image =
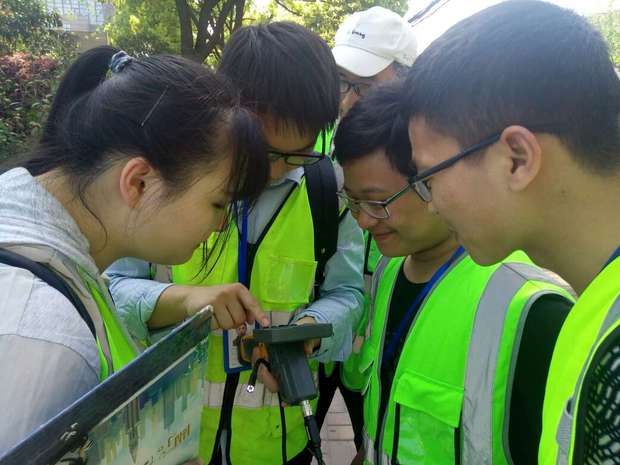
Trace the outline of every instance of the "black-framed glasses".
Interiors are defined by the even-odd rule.
[[[340,76],[340,92],[342,96],[346,95],[352,88],[357,96],[360,96],[367,92],[372,87],[372,83],[360,82],[353,82],[346,79]]]
[[[409,184],[422,200],[427,203],[432,200],[431,188],[428,184],[428,180],[439,172],[452,166],[462,159],[487,147],[497,142],[501,136],[500,132],[476,144],[461,151],[455,155],[420,173],[409,178]]]
[[[299,153],[295,152],[287,153],[278,151],[270,150],[268,153],[268,157],[269,161],[276,161],[279,159],[284,159],[285,163],[292,166],[307,166],[316,163],[322,159],[324,155],[318,152],[314,151],[310,153]]]
[[[326,156],[326,146],[327,132],[324,128],[320,133],[321,145],[321,152],[314,150],[308,153],[306,152],[284,152],[271,149],[268,152],[268,160],[271,162],[276,161],[283,158],[286,164],[293,166],[308,166],[316,163]]]
[[[412,186],[408,184],[400,190],[387,199],[382,201],[364,200],[359,200],[350,198],[343,192],[338,193],[339,198],[344,202],[346,207],[350,210],[352,214],[357,215],[362,211],[373,218],[378,219],[387,219],[391,216],[388,207],[389,205],[410,190]]]

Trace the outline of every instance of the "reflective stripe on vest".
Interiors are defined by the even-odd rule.
[[[367,283],[365,295],[363,313],[353,339],[352,350],[351,354],[341,365],[341,380],[344,386],[353,391],[360,392],[367,383],[370,373],[362,367],[361,353],[365,342],[370,336],[374,296],[376,292],[377,279],[370,279],[370,283]],[[373,272],[372,276],[381,275],[385,267],[390,259],[379,255],[374,256],[372,266]],[[374,245],[374,242],[366,232],[365,241],[371,240]],[[365,274],[364,279],[370,277]]]
[[[279,408],[280,403],[278,393],[272,393],[261,383],[256,383],[254,392],[248,393],[246,389],[248,385],[247,383],[239,383],[236,390],[235,397],[235,406],[250,409],[259,409],[265,406]],[[225,382],[221,383],[207,382],[205,384],[205,389],[203,403],[204,407],[217,408],[221,409],[225,386]],[[316,385],[318,385],[318,370],[313,371],[313,377]]]
[[[363,432],[364,461],[365,464],[371,465],[375,465],[375,457],[376,453],[374,447],[374,441],[370,437],[365,428]],[[379,459],[379,463],[391,464],[391,458],[383,451]]]
[[[100,290],[99,283],[93,280],[84,273],[81,273],[83,280],[89,289],[103,319],[107,339],[112,363],[112,371],[106,360],[98,337],[97,338],[100,361],[106,361],[106,366],[101,365],[100,374],[100,380],[105,380],[110,373],[118,371],[134,359],[137,355],[138,351],[127,331],[120,321],[106,290]]]
[[[287,324],[297,311],[303,308],[310,302],[315,277],[316,263],[314,259],[314,231],[311,212],[304,178],[298,187],[294,188],[270,228],[257,248],[251,272],[250,290],[265,311],[270,312],[273,324]],[[231,421],[231,462],[235,465],[262,463],[281,463],[281,444],[282,430],[277,395],[271,395],[259,381],[253,394],[242,392],[249,379],[249,371],[240,372]],[[234,222],[230,222],[225,236],[227,241],[217,241],[213,236],[208,242],[214,257],[218,257],[210,273],[206,276],[200,272],[202,264],[202,248],[196,251],[189,263],[171,268],[173,282],[180,284],[215,285],[237,282],[238,228]],[[206,463],[210,461],[219,423],[219,415],[213,411],[221,408],[226,377],[223,360],[224,354],[222,331],[213,331],[209,337],[206,377],[208,385],[202,419],[201,440],[201,457]],[[307,441],[303,419],[297,407],[285,408],[288,459],[292,458],[303,450]],[[315,371],[319,364],[311,363]]]
[[[609,310],[599,332],[596,345],[590,353],[588,364],[584,366],[580,373],[578,381],[573,395],[567,402],[559,422],[556,434],[556,439],[558,444],[557,465],[568,465],[572,463],[572,456],[569,460],[570,452],[573,448],[574,435],[576,427],[577,413],[576,407],[579,403],[579,394],[591,360],[597,349],[604,340],[605,336],[618,325],[620,318],[620,295]]]
[[[474,327],[470,338],[465,386],[465,397],[462,410],[462,423],[463,439],[461,461],[463,465],[477,465],[497,463],[493,458],[493,441],[494,435],[492,414],[494,403],[494,384],[488,381],[496,379],[496,368],[510,304],[527,281],[535,281],[560,286],[560,282],[555,280],[541,269],[527,263],[505,263],[491,277],[480,300],[476,313]],[[521,311],[518,326],[520,331],[534,302],[542,296],[554,292],[548,289],[541,289],[540,291],[531,293]],[[511,358],[516,357],[518,350],[518,344],[512,346]],[[507,436],[501,442],[507,445]],[[507,434],[507,424],[502,433]],[[507,386],[507,393],[512,388]]]
[[[581,295],[564,323],[554,350],[547,382],[543,411],[543,428],[539,452],[539,465],[571,464],[576,428],[576,422],[580,407],[580,393],[588,373],[589,364],[598,347],[604,342],[605,338],[620,320],[620,258],[617,258],[598,274]]]
[[[100,277],[94,278],[73,262],[63,260],[57,250],[50,247],[39,245],[32,247],[24,245],[3,245],[6,249],[37,262],[48,265],[52,269],[64,280],[84,306],[94,325],[100,365],[99,380],[103,380],[111,373],[120,369],[137,355],[138,350],[133,341],[119,321],[105,284]]]
[[[507,262],[491,267],[479,267],[466,256],[457,262],[431,292],[420,309],[407,337],[396,371],[384,419],[373,420],[378,408],[380,384],[379,362],[382,350],[376,347],[369,391],[365,399],[365,428],[369,441],[373,444],[374,428],[380,427],[378,452],[373,446],[368,453],[380,452],[381,464],[389,464],[394,453],[400,463],[454,463],[454,434],[460,423],[463,441],[461,460],[462,465],[509,464],[509,453],[503,448],[507,443],[504,415],[516,348],[514,339],[521,329],[531,305],[543,295],[552,293],[571,298],[551,276],[532,265],[524,254],[517,253],[508,258]],[[375,304],[384,303],[388,307],[375,309],[374,316],[385,318],[402,259],[397,259],[385,270]],[[398,402],[400,409],[398,450],[393,452],[395,429],[395,407]],[[455,300],[461,303],[460,313],[451,312]],[[372,332],[385,326],[375,322]],[[378,297],[390,292],[389,300]],[[369,344],[377,344],[376,334]],[[447,331],[451,339],[445,339]]]
[[[556,434],[556,439],[558,446],[558,452],[556,462],[557,465],[568,465],[573,463],[571,452],[574,448],[574,444],[577,415],[576,405],[579,405],[579,397],[580,391],[583,385],[584,378],[589,367],[590,362],[597,349],[604,340],[605,336],[618,325],[620,318],[620,298],[619,296],[608,312],[597,338],[597,344],[590,353],[588,364],[584,366],[580,374],[573,396],[567,401],[559,422]]]

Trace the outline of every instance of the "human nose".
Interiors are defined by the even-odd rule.
[[[367,213],[363,210],[359,209],[361,210],[353,215],[361,229],[366,230],[376,225],[379,220],[378,220]]]

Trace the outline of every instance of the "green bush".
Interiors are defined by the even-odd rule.
[[[52,91],[58,80],[62,71],[61,67],[56,59],[45,56],[37,56],[27,53],[16,53],[11,55],[0,56],[0,161],[4,161],[28,149],[35,138],[39,136],[42,125],[52,100]]]

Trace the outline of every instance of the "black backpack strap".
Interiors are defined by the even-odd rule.
[[[314,226],[314,237],[315,259],[317,263],[317,268],[315,276],[315,299],[319,294],[319,290],[325,279],[325,268],[328,261],[337,250],[339,221],[339,204],[337,194],[337,181],[333,163],[328,157],[324,157],[319,162],[304,167],[308,195]]]
[[[96,335],[94,324],[84,305],[64,279],[60,277],[57,273],[47,266],[32,260],[22,255],[4,249],[0,249],[0,263],[29,271],[35,276],[59,292],[69,300],[76,309],[89,328],[95,339]]]

